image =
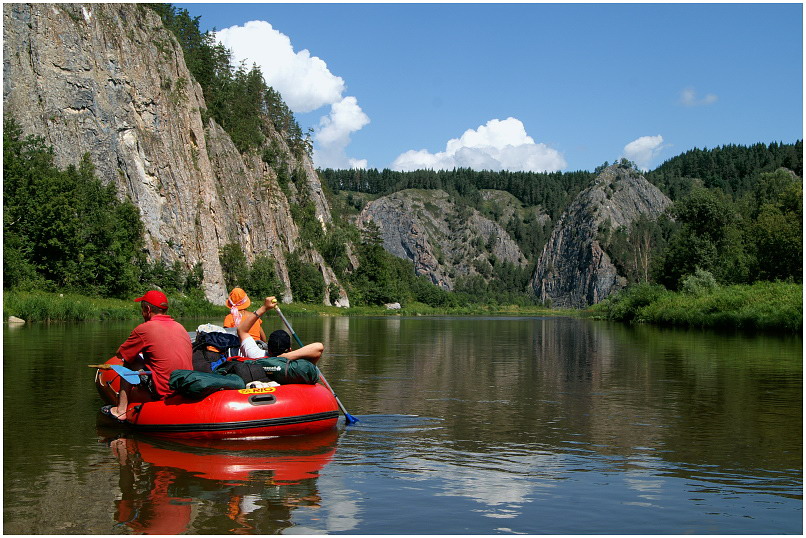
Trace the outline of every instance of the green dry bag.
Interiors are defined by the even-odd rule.
[[[222,374],[201,372],[190,370],[179,369],[172,372],[169,381],[170,388],[181,395],[191,398],[202,398],[210,394],[219,390],[236,389],[245,389],[245,383],[242,378],[234,374],[220,375]]]

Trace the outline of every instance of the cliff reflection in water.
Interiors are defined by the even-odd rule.
[[[142,437],[121,437],[110,441],[110,449],[120,465],[120,499],[115,501],[116,526],[125,526],[135,533],[162,534],[230,532],[236,534],[277,534],[292,526],[292,512],[301,507],[317,509],[322,501],[317,486],[318,474],[331,460],[336,450],[337,431],[333,430],[319,435],[257,441],[172,441]]]

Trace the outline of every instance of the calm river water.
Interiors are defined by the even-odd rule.
[[[4,534],[324,534],[802,534],[802,378],[802,337],[748,335],[635,327],[564,318],[290,318],[303,342],[324,341],[327,350],[319,365],[349,412],[361,420],[325,436],[261,442],[175,443],[109,429],[97,414],[101,405],[88,364],[108,359],[135,323],[43,324],[3,330]],[[181,320],[190,331],[209,320]],[[281,328],[279,320],[269,317],[266,329]]]

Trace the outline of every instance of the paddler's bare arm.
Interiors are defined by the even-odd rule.
[[[242,341],[249,336],[249,331],[259,317],[260,317],[268,311],[276,306],[277,302],[275,296],[265,297],[264,303],[254,312],[245,311],[237,330],[239,338]]]
[[[319,342],[315,342],[304,346],[296,350],[294,350],[278,355],[282,357],[289,359],[287,360],[305,359],[315,364],[321,357],[324,348],[323,344]]]

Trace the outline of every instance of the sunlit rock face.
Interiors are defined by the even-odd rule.
[[[579,308],[598,303],[612,293],[625,286],[626,280],[620,275],[596,238],[601,225],[608,223],[612,229],[628,226],[643,214],[654,220],[671,204],[671,200],[635,170],[614,165],[605,169],[590,186],[580,193],[560,217],[538,260],[535,273],[531,283],[533,291],[538,298],[556,307]]]
[[[204,123],[201,112],[207,109],[201,90],[186,67],[181,47],[152,10],[137,4],[4,4],[4,68],[3,89],[4,117],[14,117],[25,133],[40,136],[54,148],[57,165],[64,167],[78,163],[83,154],[88,153],[102,182],[115,185],[121,198],[130,198],[139,209],[146,231],[146,247],[150,258],[171,264],[178,260],[186,270],[201,262],[204,273],[203,289],[209,301],[223,302],[227,294],[218,255],[222,245],[239,242],[250,262],[258,255],[268,255],[277,260],[278,272],[287,289],[277,291],[286,301],[291,300],[285,254],[299,250],[304,261],[318,265],[327,284],[335,283],[339,289],[338,305],[349,305],[346,293],[320,255],[309,245],[300,245],[298,228],[291,218],[290,204],[303,195],[313,202],[317,218],[325,230],[331,223],[331,214],[316,173],[308,156],[294,158],[282,136],[267,125],[268,134],[284,151],[285,167],[300,170],[305,178],[292,187],[289,197],[279,187],[276,171],[255,154],[241,155],[224,130],[211,119]]]
[[[426,276],[435,284],[447,290],[453,290],[457,279],[464,276],[490,276],[492,269],[490,258],[495,258],[492,263],[509,262],[523,267],[528,263],[523,253],[501,225],[483,216],[476,209],[456,206],[445,191],[433,190],[407,189],[380,198],[368,203],[359,216],[359,225],[365,228],[370,220],[377,225],[386,250],[399,257],[413,261],[417,274]]]

